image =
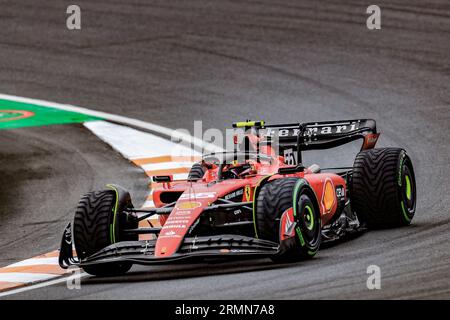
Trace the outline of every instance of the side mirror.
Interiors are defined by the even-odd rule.
[[[279,174],[283,175],[295,173],[299,172],[303,172],[305,168],[303,165],[299,164],[300,165],[284,167],[279,168],[278,173]]]
[[[173,181],[173,175],[162,175],[158,176],[153,176],[152,178],[153,182],[158,183],[168,183]]]

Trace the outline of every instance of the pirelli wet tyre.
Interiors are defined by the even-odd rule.
[[[313,257],[318,251],[321,241],[321,218],[315,194],[304,179],[292,178],[283,178],[266,183],[259,192],[256,201],[256,207],[254,219],[256,233],[258,238],[280,243],[280,252],[271,259],[277,262],[286,262],[297,261]],[[280,217],[291,208],[294,210],[295,236],[287,241],[280,241]]]
[[[198,163],[195,163],[191,168],[189,173],[188,176],[188,181],[196,181],[202,179],[205,173],[205,171],[202,165]]]
[[[381,148],[362,151],[357,155],[354,164],[352,182],[350,186],[350,193],[352,209],[355,211],[360,221],[371,228],[388,228],[409,225],[414,216],[416,207],[416,186],[413,166],[410,158],[404,149],[398,148]]]
[[[124,235],[122,230],[130,228],[138,228],[137,223],[127,222],[121,211],[126,207],[133,207],[128,192],[117,201],[118,193],[113,188],[112,190],[96,191],[88,193],[82,197],[79,203],[74,217],[73,232],[75,248],[78,257],[82,260],[104,248],[118,241],[127,241],[138,240],[138,235],[129,236]],[[117,262],[82,267],[87,273],[98,276],[110,276],[124,274],[131,268],[132,264],[125,262]]]

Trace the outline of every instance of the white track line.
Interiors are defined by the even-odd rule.
[[[165,155],[194,157],[200,155],[200,153],[196,152],[190,148],[180,144],[175,143],[150,133],[144,132],[125,126],[107,122],[105,121],[90,121],[83,124],[103,141],[110,145],[127,159],[134,160],[141,158],[164,156]]]
[[[187,168],[191,168],[192,166],[195,162],[161,162],[159,163],[154,163],[141,165],[142,168],[146,171],[159,170],[166,169]]]
[[[43,282],[36,284],[18,288],[3,292],[0,292],[0,297],[3,297],[21,293],[24,292],[36,289],[45,287],[50,286],[68,281],[69,277],[65,276],[61,276],[63,277],[57,279]],[[77,279],[79,279],[90,276],[90,275],[84,272],[83,272],[78,275],[73,275],[69,278],[72,282]]]
[[[19,267],[24,266],[43,265],[58,265],[58,257],[52,257],[48,258],[34,258],[28,259],[15,263],[11,264],[3,268]]]
[[[69,111],[83,114],[101,118],[111,121],[143,129],[162,134],[168,137],[173,137],[180,139],[189,144],[205,150],[209,152],[218,152],[223,151],[223,149],[212,144],[204,142],[203,140],[181,132],[177,132],[172,129],[140,120],[118,115],[108,113],[71,105],[51,102],[37,99],[33,99],[4,94],[0,94],[0,99],[39,105],[45,107],[49,107],[61,110]]]
[[[181,180],[186,180],[188,176],[188,173],[182,173],[178,174],[173,174],[173,179],[174,181]]]
[[[154,202],[151,200],[147,200],[147,202],[146,200],[142,206],[142,208],[154,208],[155,206]],[[157,215],[153,215],[148,218],[151,219],[157,217]]]
[[[130,161],[148,158],[152,158],[169,155],[175,157],[179,156],[186,157],[199,157],[200,154],[192,149],[182,145],[177,144],[150,133],[144,132],[125,126],[103,121],[90,121],[83,124],[103,141],[108,144]],[[141,168],[149,174],[153,171],[162,170],[168,170],[182,168],[190,169],[194,162],[174,162],[161,162],[141,165]],[[176,173],[172,175],[174,180],[187,180],[188,173]],[[144,205],[148,207],[149,203]]]
[[[6,273],[0,273],[0,281],[8,282],[27,283],[31,283],[33,282],[47,280],[51,278],[54,278],[59,275],[52,274],[38,273],[15,272],[14,272],[10,272]]]

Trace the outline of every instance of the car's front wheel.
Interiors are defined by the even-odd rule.
[[[321,241],[321,220],[320,213],[314,193],[305,180],[296,178],[283,178],[266,183],[261,189],[256,200],[255,228],[258,238],[280,243],[280,253],[272,257],[272,261],[283,262],[298,261],[303,259],[312,258],[318,251]],[[282,239],[284,234],[290,233],[289,228],[292,228],[291,237],[285,240]],[[283,219],[289,219],[281,223],[279,222]]]
[[[125,223],[121,216],[120,208],[132,206],[129,197],[121,201],[123,203],[116,203],[117,193],[113,190],[98,191],[90,192],[81,198],[75,214],[73,228],[74,244],[78,258],[82,260],[104,248],[120,240],[138,240],[136,235],[134,239],[123,235],[121,231],[125,228],[136,228],[138,225],[124,225]],[[115,262],[82,267],[86,272],[93,275],[102,276],[110,276],[124,274],[131,268],[132,264],[127,262]]]

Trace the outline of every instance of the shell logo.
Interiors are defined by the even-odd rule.
[[[198,208],[201,206],[201,203],[196,201],[189,201],[185,202],[182,202],[176,205],[178,206],[175,206],[179,209],[186,210],[190,210]]]
[[[324,208],[324,213],[330,213],[334,205],[336,200],[335,189],[333,184],[331,180],[327,179],[324,185],[323,195],[322,200],[322,204]]]

